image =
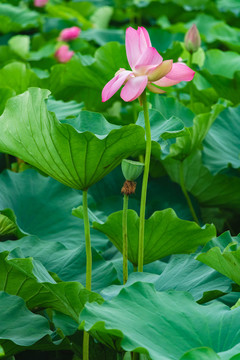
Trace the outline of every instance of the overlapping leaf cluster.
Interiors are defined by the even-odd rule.
[[[141,360],[240,359],[239,301],[240,295],[240,242],[239,238],[240,196],[240,58],[239,0],[155,0],[49,1],[44,8],[35,8],[32,0],[2,0],[0,4],[0,309],[0,359],[35,359],[45,356],[52,359],[82,359],[82,329],[91,333],[90,359],[130,359],[132,351],[139,354]],[[141,180],[138,181],[136,194],[130,198],[128,216],[129,256],[129,281],[122,286],[122,199],[121,190],[124,180],[119,165],[124,158],[138,159],[145,151],[144,121],[139,102],[124,103],[116,93],[109,102],[101,103],[101,90],[119,68],[129,69],[124,44],[124,32],[127,26],[145,26],[149,32],[153,45],[165,59],[189,61],[189,55],[184,45],[184,35],[194,22],[198,26],[202,41],[201,47],[193,56],[192,66],[196,72],[193,81],[168,88],[166,95],[149,94],[152,149],[145,235],[144,273],[133,272],[137,264]],[[86,267],[82,210],[82,191],[88,188],[93,264],[92,292],[85,289]],[[67,64],[59,64],[53,55],[59,44],[58,37],[61,29],[78,25],[82,30],[80,37],[69,43],[75,54]],[[193,212],[189,203],[193,206],[199,225],[193,219]]]

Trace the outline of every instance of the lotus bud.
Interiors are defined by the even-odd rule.
[[[48,1],[49,0],[34,0],[34,6],[37,7],[44,7]]]
[[[74,55],[74,51],[70,51],[68,46],[66,45],[62,45],[55,53],[54,55],[57,60],[61,63],[65,63],[69,61],[72,57]]]
[[[124,176],[127,181],[134,181],[140,176],[143,171],[144,167],[144,164],[140,162],[124,159],[122,162],[122,171]]]
[[[192,53],[196,52],[199,48],[201,44],[201,40],[199,32],[195,24],[193,24],[191,28],[188,31],[185,36],[184,41],[186,49],[191,53]]]
[[[80,35],[81,29],[78,27],[74,26],[70,28],[66,28],[61,31],[59,38],[60,41],[70,41],[76,39]]]

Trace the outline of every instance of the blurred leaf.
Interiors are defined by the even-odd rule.
[[[118,97],[118,95],[113,96],[113,99],[106,103],[102,103],[101,98],[101,93],[103,88],[111,79],[120,68],[128,68],[129,66],[126,57],[125,47],[115,42],[110,42],[98,49],[95,54],[95,62],[87,66],[83,65],[80,59],[76,57],[71,59],[71,61],[64,65],[57,65],[52,68],[50,89],[56,99],[61,99],[65,101],[74,100],[78,102],[84,101],[85,105],[87,109],[97,111],[110,106]]]
[[[221,358],[210,348],[205,347],[201,347],[189,351],[183,355],[180,359],[181,360],[220,360]]]
[[[200,73],[211,85],[217,93],[219,97],[221,97],[230,100],[234,105],[239,103],[239,95],[238,91],[240,84],[240,71],[235,72],[233,78],[231,79],[228,78],[223,75],[212,75],[206,70],[201,70]]]
[[[236,168],[240,168],[240,144],[239,140],[240,128],[239,120],[240,112],[240,105],[236,108],[232,108],[230,107],[224,110],[217,118],[210,129],[203,143],[203,164],[214,174],[215,174],[226,168],[231,167]]]
[[[95,11],[95,12],[91,17],[91,22],[95,25],[93,26],[99,29],[106,29],[108,26],[112,16],[113,12],[113,8],[109,6],[103,6],[99,8]]]
[[[0,82],[2,87],[10,88],[11,90],[16,92],[16,94],[20,94],[27,90],[29,87],[36,86],[41,86],[41,79],[39,79],[35,73],[24,64],[19,62],[14,62],[5,66],[1,69],[0,70]]]
[[[66,3],[53,5],[51,3],[47,3],[46,7],[45,8],[48,13],[54,17],[58,17],[65,20],[70,20],[72,19],[77,20],[77,25],[83,26],[85,28],[93,27],[92,26],[91,22],[84,17],[81,13],[80,9],[71,7],[71,4]]]
[[[240,55],[234,52],[226,51],[221,51],[217,49],[211,49],[206,52],[206,57],[203,68],[204,69],[208,70],[210,74],[216,75],[220,75],[226,77],[230,79],[234,77],[234,73],[237,71],[240,71]]]
[[[13,51],[22,58],[25,59],[28,57],[30,49],[30,37],[26,35],[17,35],[13,37],[12,36],[8,43],[10,47],[11,50]]]
[[[0,31],[3,33],[7,33],[12,31],[14,32],[18,32],[24,29],[28,29],[35,28],[39,25],[40,17],[38,13],[34,11],[30,10],[26,7],[17,6],[13,6],[10,4],[0,4]]]
[[[124,34],[123,30],[119,29],[97,29],[93,28],[95,29],[89,29],[81,33],[81,37],[86,40],[89,41],[94,41],[100,46],[104,45],[109,42],[119,42],[120,44],[124,44]]]
[[[220,11],[229,11],[233,12],[237,17],[240,11],[239,4],[238,0],[217,0],[217,6]]]

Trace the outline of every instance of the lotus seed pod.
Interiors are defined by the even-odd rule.
[[[144,164],[140,162],[124,159],[122,162],[122,171],[124,176],[126,180],[131,181],[133,181],[137,179],[141,174],[144,168]]]

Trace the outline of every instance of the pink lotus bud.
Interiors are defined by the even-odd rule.
[[[75,27],[67,28],[61,31],[59,38],[59,40],[64,41],[69,41],[74,39],[78,37],[81,31],[82,30],[78,27],[74,26]]]
[[[195,24],[193,24],[191,28],[188,31],[185,36],[184,41],[186,49],[191,53],[196,52],[199,48],[201,44],[201,40],[199,32]]]
[[[49,0],[34,0],[34,6],[37,7],[44,7],[48,1]]]
[[[69,61],[72,57],[74,55],[74,51],[70,51],[68,45],[62,45],[55,53],[54,55],[57,60],[61,63],[65,63]]]

